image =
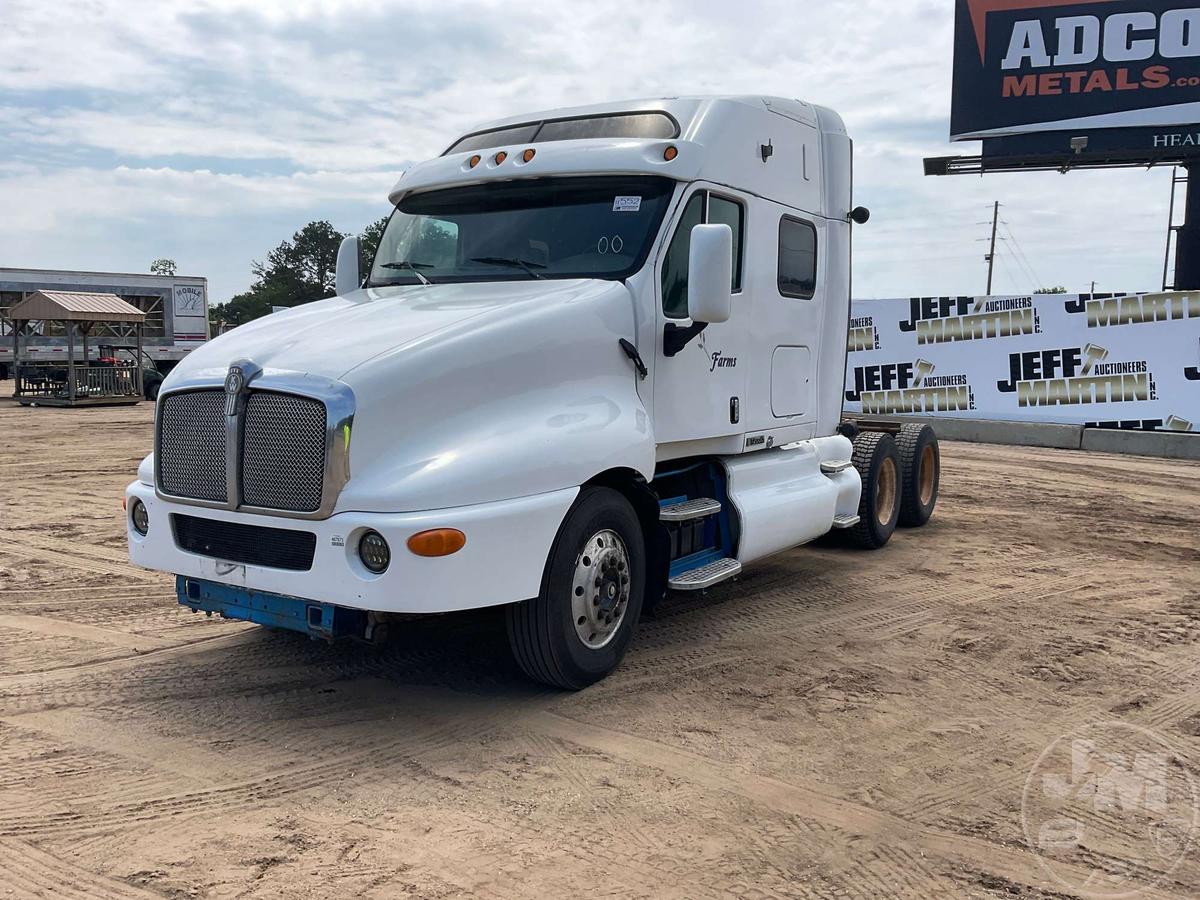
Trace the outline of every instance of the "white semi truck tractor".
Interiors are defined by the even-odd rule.
[[[360,273],[358,240],[346,239],[338,259],[338,295],[241,325],[192,353],[165,379],[158,402],[154,448],[126,492],[129,550],[135,564],[176,574],[179,603],[189,608],[326,638],[377,639],[393,617],[505,606],[512,653],[529,677],[574,690],[600,680],[620,663],[644,614],[668,591],[700,591],[732,578],[746,565],[840,529],[850,543],[878,549],[899,523],[923,525],[937,500],[937,440],[928,428],[842,421],[851,277],[851,228],[868,214],[852,205],[852,144],[837,113],[799,101],[764,97],[683,97],[551,111],[499,121],[459,138],[440,157],[408,168],[388,197],[395,207],[368,272]]]

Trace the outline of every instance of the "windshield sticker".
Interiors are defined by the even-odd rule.
[[[617,196],[614,201],[613,212],[638,212],[640,209],[642,198],[639,196]]]

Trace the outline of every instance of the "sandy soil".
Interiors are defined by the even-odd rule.
[[[188,613],[176,606],[171,577],[130,568],[126,561],[119,495],[152,443],[152,407],[79,410],[23,409],[0,400],[0,897],[383,897],[532,896],[1059,897],[1156,885],[1146,896],[1196,896],[1200,889],[1196,844],[1157,860],[1146,851],[1145,827],[1161,828],[1176,806],[1092,803],[1084,840],[1049,862],[1024,836],[1030,771],[1058,737],[1108,722],[1137,726],[1168,750],[1174,782],[1200,770],[1200,465],[1074,453],[963,445],[945,445],[942,499],[934,522],[872,555],[822,545],[786,553],[701,598],[672,598],[642,630],[622,670],[590,691],[568,696],[529,685],[514,668],[495,612],[410,623],[387,647],[332,646]]]

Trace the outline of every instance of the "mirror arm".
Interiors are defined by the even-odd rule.
[[[695,322],[691,325],[686,327],[668,323],[665,328],[663,338],[664,356],[670,358],[676,355],[697,336],[707,328],[708,322]]]

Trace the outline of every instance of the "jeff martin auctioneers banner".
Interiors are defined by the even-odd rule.
[[[846,390],[846,412],[865,415],[914,414],[981,419],[1076,424],[1113,428],[1200,431],[1200,292],[1117,295],[1030,295],[859,300],[853,302]]]

